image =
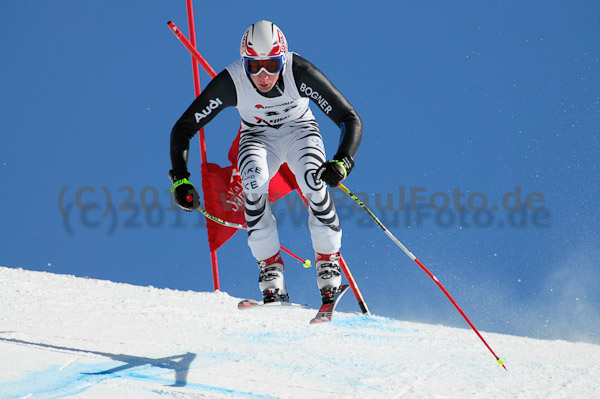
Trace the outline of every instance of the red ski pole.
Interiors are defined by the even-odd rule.
[[[201,212],[206,218],[216,223],[223,225],[223,226],[243,230],[247,230],[247,226],[240,224],[226,221],[211,214],[200,204],[198,204],[197,210]],[[297,260],[302,263],[305,268],[311,268],[311,261],[308,259],[303,259],[282,245],[280,245],[280,249],[282,250]]]
[[[401,248],[403,252],[417,264],[436,284],[442,291],[458,311],[496,359],[498,364],[505,369],[504,361],[498,357],[463,311],[445,288],[424,264],[419,260],[393,235],[373,213],[363,202],[346,187],[340,183],[339,187],[366,211],[369,215],[385,233],[395,244]]]

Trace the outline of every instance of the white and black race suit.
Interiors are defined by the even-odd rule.
[[[309,205],[309,227],[314,250],[319,253],[328,254],[337,252],[341,245],[341,231],[335,207],[325,184],[314,179],[315,172],[327,158],[318,125],[309,107],[309,99],[341,128],[341,139],[335,158],[347,155],[354,157],[361,139],[362,127],[360,119],[350,104],[322,73],[308,61],[294,53],[288,53],[282,73],[274,88],[267,93],[259,92],[245,71],[241,60],[234,62],[212,80],[176,124],[171,135],[171,157],[173,170],[187,170],[187,155],[191,137],[225,107],[236,106],[242,119],[238,163],[245,196],[245,215],[248,228],[248,242],[254,257],[258,260],[266,259],[277,253],[280,247],[276,224],[268,199],[269,180],[277,173],[283,162],[287,163]]]

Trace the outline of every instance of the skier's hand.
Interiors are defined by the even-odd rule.
[[[188,179],[190,175],[187,171],[175,170],[170,170],[169,176],[173,185],[171,188],[171,192],[173,192],[174,200],[179,207],[188,212],[194,211],[199,205],[199,194],[192,184]]]
[[[316,176],[315,176],[317,180],[321,180],[330,186],[335,187],[348,176],[354,166],[354,162],[351,156],[335,154],[334,160],[328,161],[322,164],[317,171]]]

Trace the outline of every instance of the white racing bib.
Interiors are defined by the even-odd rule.
[[[235,85],[237,96],[237,109],[243,121],[253,125],[272,126],[281,125],[291,121],[308,120],[315,119],[309,107],[309,98],[300,96],[294,80],[292,68],[293,53],[288,53],[286,63],[282,71],[285,89],[282,95],[274,98],[268,98],[258,93],[244,69],[242,59],[230,64],[227,69]]]

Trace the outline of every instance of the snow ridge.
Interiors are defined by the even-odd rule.
[[[462,397],[579,398],[600,397],[600,370],[597,364],[600,346],[590,344],[539,340],[483,332],[487,340],[507,362],[508,372],[501,368],[471,330],[412,323],[374,316],[340,313],[327,325],[308,325],[316,310],[299,308],[274,308],[237,311],[238,299],[221,292],[212,293],[186,292],[0,267],[0,397],[8,399],[107,398],[149,399],[160,398],[186,399],[205,398],[451,398]]]

